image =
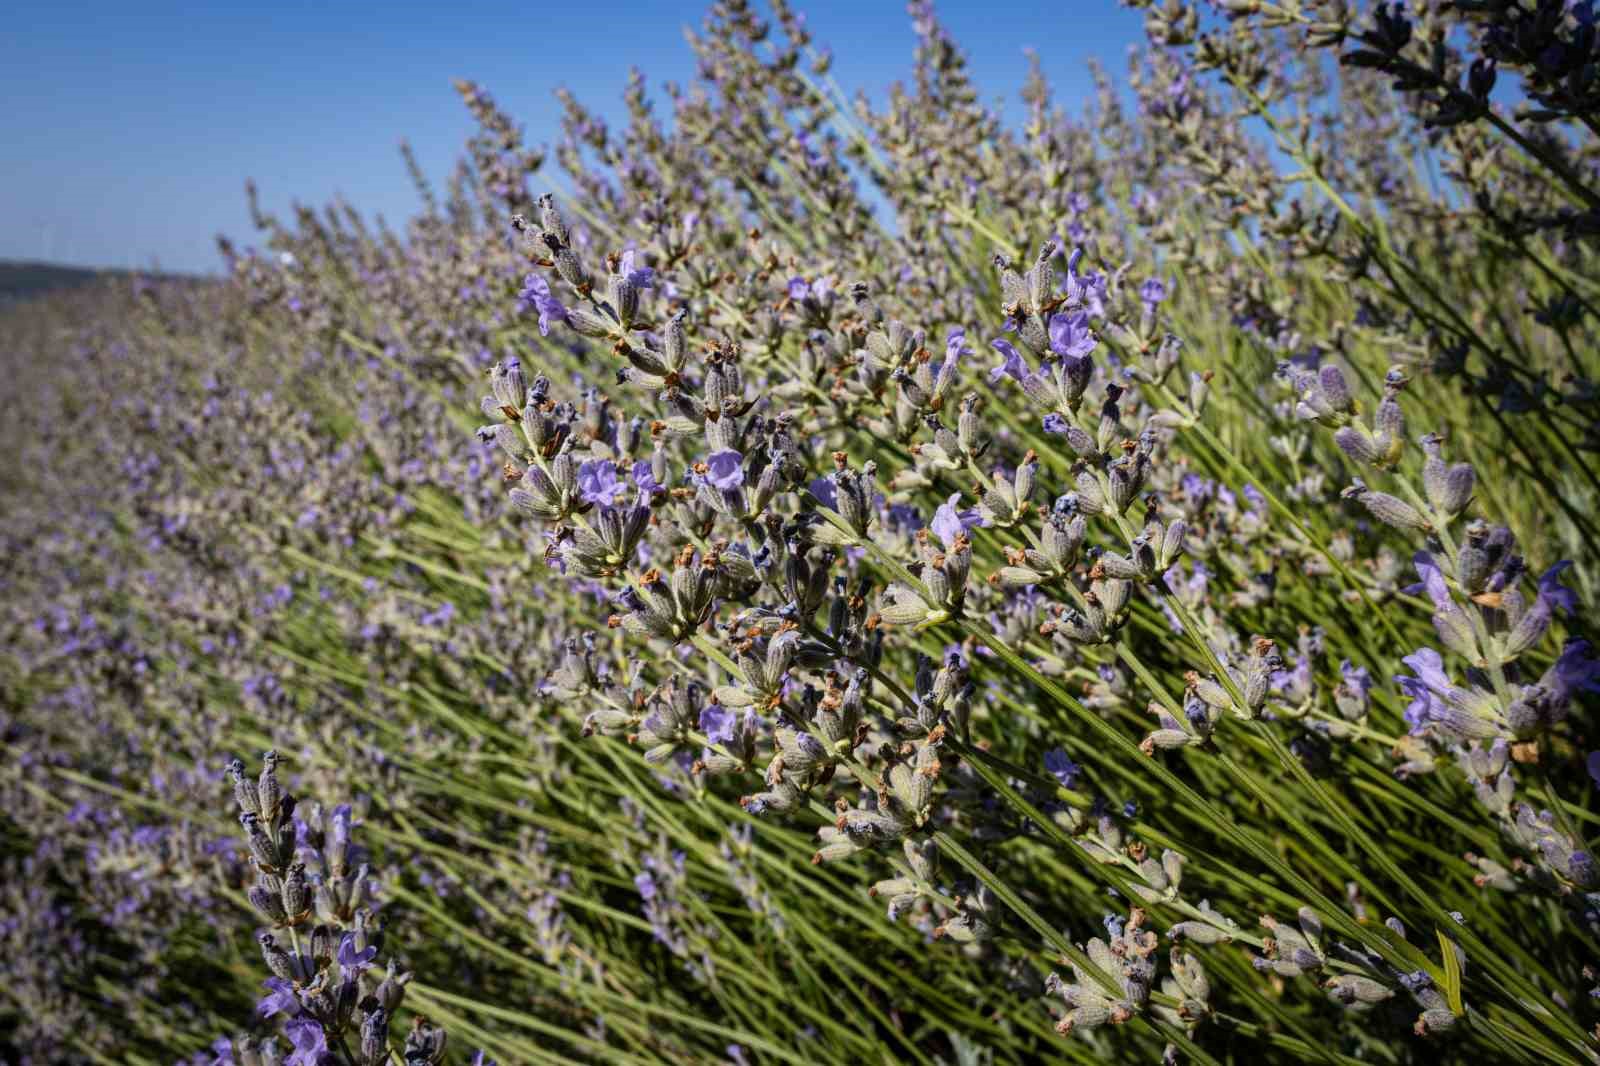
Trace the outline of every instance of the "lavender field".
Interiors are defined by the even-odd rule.
[[[258,232],[220,241],[225,278],[118,277],[0,305],[0,737],[0,1062],[270,1066],[516,1064],[1494,1063],[1600,1063],[1600,654],[1592,644],[1600,560],[1600,57],[1592,0],[1136,0],[1149,39],[1086,100],[1052,94],[1048,39],[1008,122],[925,0],[905,20],[914,55],[877,102],[842,84],[788,0],[716,0],[696,36],[693,84],[624,86],[626,126],[563,93],[560,128],[524,128],[479,84],[457,85],[478,129],[446,184],[405,154],[425,210],[399,228],[343,203],[278,217],[250,201]]]

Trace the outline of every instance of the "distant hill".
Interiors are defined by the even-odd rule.
[[[88,268],[39,262],[0,260],[0,306],[59,290],[74,288],[99,280],[139,276],[169,279],[185,277],[185,275],[163,273],[155,274],[118,268]]]

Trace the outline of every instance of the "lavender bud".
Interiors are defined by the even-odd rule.
[[[1123,515],[1142,489],[1142,471],[1120,460],[1111,466],[1107,474],[1107,483],[1109,487],[1109,499],[1113,513]]]
[[[408,972],[400,972],[394,960],[390,959],[387,965],[386,974],[374,992],[374,996],[380,1007],[392,1017],[403,1000],[405,987],[411,980],[413,975]]]
[[[1190,374],[1190,384],[1187,399],[1190,416],[1198,417],[1203,410],[1210,393],[1210,375],[1195,372]]]
[[[639,290],[626,276],[614,274],[609,277],[607,287],[607,299],[622,328],[627,329],[633,325],[637,315],[639,304]]]
[[[273,925],[281,925],[287,917],[279,893],[275,892],[267,884],[259,883],[247,889],[247,897],[252,905]]]
[[[1366,429],[1358,425],[1348,425],[1336,431],[1334,437],[1335,444],[1356,463],[1374,465],[1379,462],[1381,454],[1379,446]]]
[[[1347,499],[1355,499],[1362,503],[1374,517],[1383,523],[1403,529],[1412,529],[1426,532],[1431,531],[1432,525],[1424,516],[1408,503],[1391,495],[1370,490],[1358,480],[1340,494]]]
[[[501,423],[486,429],[493,441],[511,460],[519,462],[523,460],[526,450],[523,443],[527,436],[526,427],[521,435],[513,426],[507,423]]]
[[[1354,402],[1341,368],[1334,364],[1330,363],[1321,367],[1318,374],[1318,385],[1329,408],[1334,412],[1349,415],[1353,410]]]
[[[574,330],[583,336],[593,338],[604,338],[612,336],[615,332],[616,324],[581,307],[572,307],[567,310],[567,320]]]
[[[1329,979],[1324,986],[1330,998],[1335,1002],[1347,1007],[1363,1008],[1376,1004],[1393,997],[1393,990],[1370,978],[1357,974],[1345,974]]]
[[[1536,603],[1532,609],[1522,611],[1510,631],[1504,638],[1502,657],[1506,660],[1514,659],[1536,645],[1547,632],[1552,620],[1552,611],[1542,603]]]
[[[276,770],[279,759],[276,751],[268,750],[262,757],[263,765],[256,788],[258,810],[264,822],[270,824],[275,821],[283,794],[276,775]]]
[[[404,1060],[407,1066],[437,1066],[443,1059],[446,1048],[447,1036],[446,1031],[418,1018],[414,1023],[413,1027],[407,1035],[404,1048]]]
[[[781,728],[777,734],[777,742],[784,761],[785,771],[803,775],[810,771],[829,762],[829,754],[822,744],[809,733]]]
[[[1137,561],[1131,560],[1113,552],[1103,552],[1096,561],[1097,568],[1107,576],[1116,579],[1130,581],[1141,581],[1148,576],[1145,568],[1141,567]]]
[[[1323,927],[1321,920],[1313,911],[1306,907],[1301,907],[1297,913],[1297,920],[1302,933],[1310,942],[1315,943],[1322,937]]]
[[[1047,580],[1047,575],[1029,568],[1016,566],[1006,566],[999,569],[990,581],[1003,589],[1015,589],[1043,583]]]
[[[312,931],[309,941],[308,950],[310,958],[324,965],[335,958],[338,941],[334,928],[328,925],[318,925]]]
[[[1035,459],[1030,461],[1026,461],[1017,467],[1013,480],[1013,486],[1014,494],[1019,506],[1026,503],[1031,499],[1036,484],[1039,462]]]
[[[1161,861],[1166,877],[1172,890],[1176,892],[1181,883],[1183,867],[1187,860],[1183,855],[1171,849],[1167,849],[1162,852]]]
[[[1203,946],[1232,941],[1232,935],[1226,930],[1206,923],[1195,921],[1186,921],[1170,927],[1167,934],[1175,940],[1187,940]]]
[[[526,388],[519,361],[513,358],[501,363],[495,364],[490,371],[491,390],[497,403],[497,409],[509,408],[517,411],[525,404]]]
[[[937,875],[938,846],[933,839],[918,841],[908,838],[903,841],[903,849],[908,862],[915,876],[924,881],[932,881]]]
[[[686,334],[684,323],[686,312],[680,309],[672,315],[664,332],[663,343],[665,360],[671,372],[680,373],[687,364],[688,350]]]
[[[1441,458],[1441,438],[1436,434],[1427,434],[1421,440],[1427,456],[1423,465],[1423,484],[1426,496],[1434,509],[1442,515],[1453,516],[1463,510],[1470,499],[1474,480],[1473,467],[1463,462],[1448,467]]]
[[[1466,612],[1452,602],[1447,608],[1432,615],[1432,621],[1441,641],[1448,648],[1472,662],[1477,662],[1482,658],[1471,621]]]
[[[235,798],[241,813],[260,815],[261,811],[258,798],[256,783],[246,776],[244,762],[237,757],[228,762],[227,771],[233,781]]]
[[[1252,717],[1258,714],[1263,706],[1270,688],[1273,675],[1282,668],[1282,661],[1272,641],[1258,637],[1252,644],[1251,654],[1246,667],[1242,694],[1245,702],[1245,709]],[[1309,912],[1302,911],[1302,922]]]
[[[306,913],[310,905],[308,884],[306,880],[304,864],[296,862],[290,865],[282,884],[282,908],[290,918],[296,919]]]
[[[1068,446],[1078,457],[1085,458],[1098,456],[1100,452],[1095,437],[1076,425],[1068,425],[1064,432]]]
[[[1146,754],[1150,754],[1155,750],[1174,750],[1197,742],[1198,738],[1181,729],[1157,729],[1146,735],[1139,745]]]
[[[1489,556],[1482,548],[1481,541],[1475,542],[1469,529],[1467,538],[1460,548],[1457,556],[1456,577],[1459,584],[1471,595],[1483,590],[1485,584],[1493,569]]]
[[[812,864],[818,864],[848,858],[864,850],[848,833],[829,825],[818,830],[818,837],[822,844],[812,857]]]
[[[245,831],[248,846],[253,858],[258,865],[269,870],[276,870],[279,856],[276,847],[261,826],[261,819],[255,814],[246,813],[240,816],[240,821]]]
[[[367,1013],[361,1024],[359,1053],[361,1066],[381,1066],[388,1059],[388,1027],[389,1015],[380,1005]]]
[[[1455,1014],[1447,1008],[1439,1007],[1423,1011],[1418,1017],[1414,1026],[1414,1032],[1420,1036],[1424,1036],[1446,1031],[1453,1027],[1457,1020]]]
[[[1051,513],[1041,532],[1040,547],[1051,567],[1058,572],[1068,571],[1076,564],[1086,533],[1086,522],[1080,514],[1069,518],[1057,513]]]
[[[298,971],[291,956],[280,947],[270,933],[263,933],[258,936],[258,942],[262,950],[264,960],[268,969],[276,976],[283,980],[294,981],[299,979]]]
[[[1405,439],[1405,424],[1403,412],[1395,396],[1390,393],[1381,401],[1374,416],[1374,434],[1384,448],[1386,462],[1392,462],[1397,458]]]
[[[1033,267],[1026,276],[1027,298],[1027,306],[1033,313],[1042,313],[1052,296],[1056,281],[1056,273],[1051,261],[1057,250],[1057,246],[1054,241],[1047,241],[1041,248]]]
[[[554,196],[547,193],[540,196],[537,201],[539,212],[539,224],[547,242],[553,239],[555,247],[561,247],[570,243],[571,237],[567,226],[555,203]]]
[[[1132,585],[1128,581],[1116,579],[1092,582],[1090,591],[1108,617],[1114,619],[1121,615],[1132,594]]]
[[[1179,519],[1166,529],[1156,565],[1156,569],[1164,572],[1177,561],[1183,550],[1184,537],[1187,531],[1187,525],[1183,520]]]
[[[556,272],[577,290],[584,292],[590,288],[588,273],[574,252],[569,248],[563,248],[554,254]],[[569,317],[579,309],[567,308]]]

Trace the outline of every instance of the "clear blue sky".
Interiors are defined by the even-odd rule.
[[[395,146],[409,138],[430,175],[442,183],[473,127],[450,82],[464,76],[484,84],[538,143],[552,140],[558,116],[551,89],[562,84],[610,119],[621,114],[620,93],[630,66],[640,65],[652,82],[689,80],[693,63],[681,30],[701,24],[702,0],[614,0],[357,4],[284,0],[254,5],[225,0],[209,3],[11,0],[0,49],[0,258],[44,259],[86,265],[215,270],[214,234],[224,232],[247,244],[252,240],[242,188],[245,177],[257,179],[267,208],[283,212],[292,198],[320,205],[339,193],[364,211],[402,220],[418,206]],[[1073,108],[1089,86],[1084,61],[1094,55],[1120,74],[1126,46],[1142,39],[1138,15],[1109,0],[943,0],[938,13],[964,47],[988,99],[1006,98],[1014,115],[1028,46],[1038,50],[1063,102]],[[914,40],[901,0],[799,0],[818,42],[832,45],[840,85],[876,96],[908,72]]]

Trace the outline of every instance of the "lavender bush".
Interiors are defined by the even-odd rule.
[[[345,1064],[472,1062],[1600,1062],[1599,744],[1591,726],[1600,669],[1587,621],[1599,562],[1597,33],[1588,1],[1143,0],[1149,45],[1069,112],[1036,66],[1015,128],[988,108],[929,4],[911,4],[915,67],[881,104],[845,95],[797,11],[720,0],[693,41],[699,77],[655,100],[637,73],[620,130],[568,97],[555,143],[538,149],[479,85],[457,86],[481,130],[442,192],[406,156],[425,208],[401,233],[343,204],[258,221],[259,248],[222,244],[228,280],[114,285],[8,309],[3,589],[0,1046],[11,1061]]]

